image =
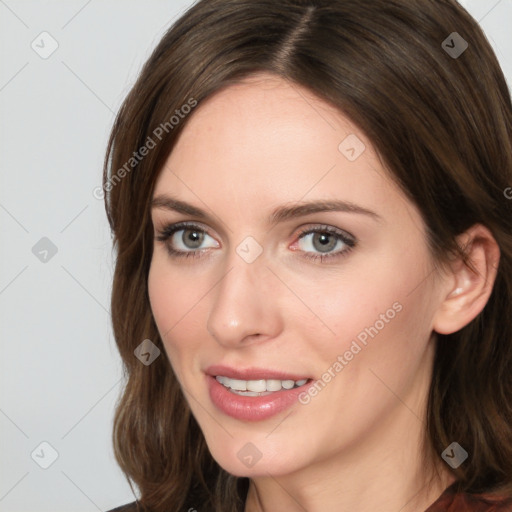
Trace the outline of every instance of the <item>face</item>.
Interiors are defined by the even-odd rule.
[[[433,351],[432,326],[438,295],[421,216],[389,177],[367,138],[346,117],[305,89],[269,75],[258,75],[220,91],[196,108],[160,174],[154,190],[152,215],[155,237],[148,287],[152,310],[170,362],[214,458],[228,471],[238,476],[284,475],[331,460],[347,460],[369,445],[381,450],[391,449],[420,424],[430,381]]]

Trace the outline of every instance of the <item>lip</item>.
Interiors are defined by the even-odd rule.
[[[210,398],[215,407],[225,414],[238,420],[255,422],[268,419],[287,409],[298,402],[298,398],[314,381],[310,378],[271,370],[252,368],[243,370],[220,366],[212,366],[207,369],[205,376]],[[214,378],[219,375],[242,380],[258,380],[263,379],[292,380],[296,381],[307,378],[308,382],[302,386],[288,390],[281,390],[267,395],[255,397],[243,396],[232,393]]]

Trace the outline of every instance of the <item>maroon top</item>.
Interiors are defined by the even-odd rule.
[[[444,490],[443,494],[424,512],[512,512],[512,498],[504,499],[500,500],[483,495],[478,495],[456,492],[456,482]]]

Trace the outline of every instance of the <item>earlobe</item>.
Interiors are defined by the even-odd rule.
[[[488,229],[482,225],[476,224],[458,237],[457,242],[466,255],[470,266],[466,265],[459,256],[451,264],[451,271],[446,277],[442,301],[434,317],[433,330],[440,334],[450,334],[461,329],[472,321],[484,308],[491,294],[496,277],[500,254],[499,248],[494,238]]]

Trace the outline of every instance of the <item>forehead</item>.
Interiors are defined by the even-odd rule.
[[[231,159],[238,154],[242,158],[251,155],[264,159],[267,155],[276,161],[296,154],[301,147],[305,150],[320,146],[323,151],[338,157],[338,145],[341,136],[358,132],[357,128],[335,108],[302,86],[269,74],[259,74],[250,77],[239,83],[228,86],[207,99],[196,109],[175,148],[175,154],[193,144],[200,136],[202,144],[212,144],[204,149],[217,155],[216,147],[222,140],[229,148],[229,153],[225,155]]]
[[[187,123],[166,163],[156,184],[155,194],[170,193],[184,200],[197,201],[226,210],[236,208],[241,215],[244,209],[255,206],[272,208],[283,203],[317,199],[339,199],[357,202],[362,206],[379,204],[383,208],[396,206],[396,196],[403,196],[384,169],[370,142],[352,122],[334,107],[299,85],[271,75],[261,74],[222,89],[198,106]],[[348,158],[346,151],[351,146],[361,153],[356,159]]]

